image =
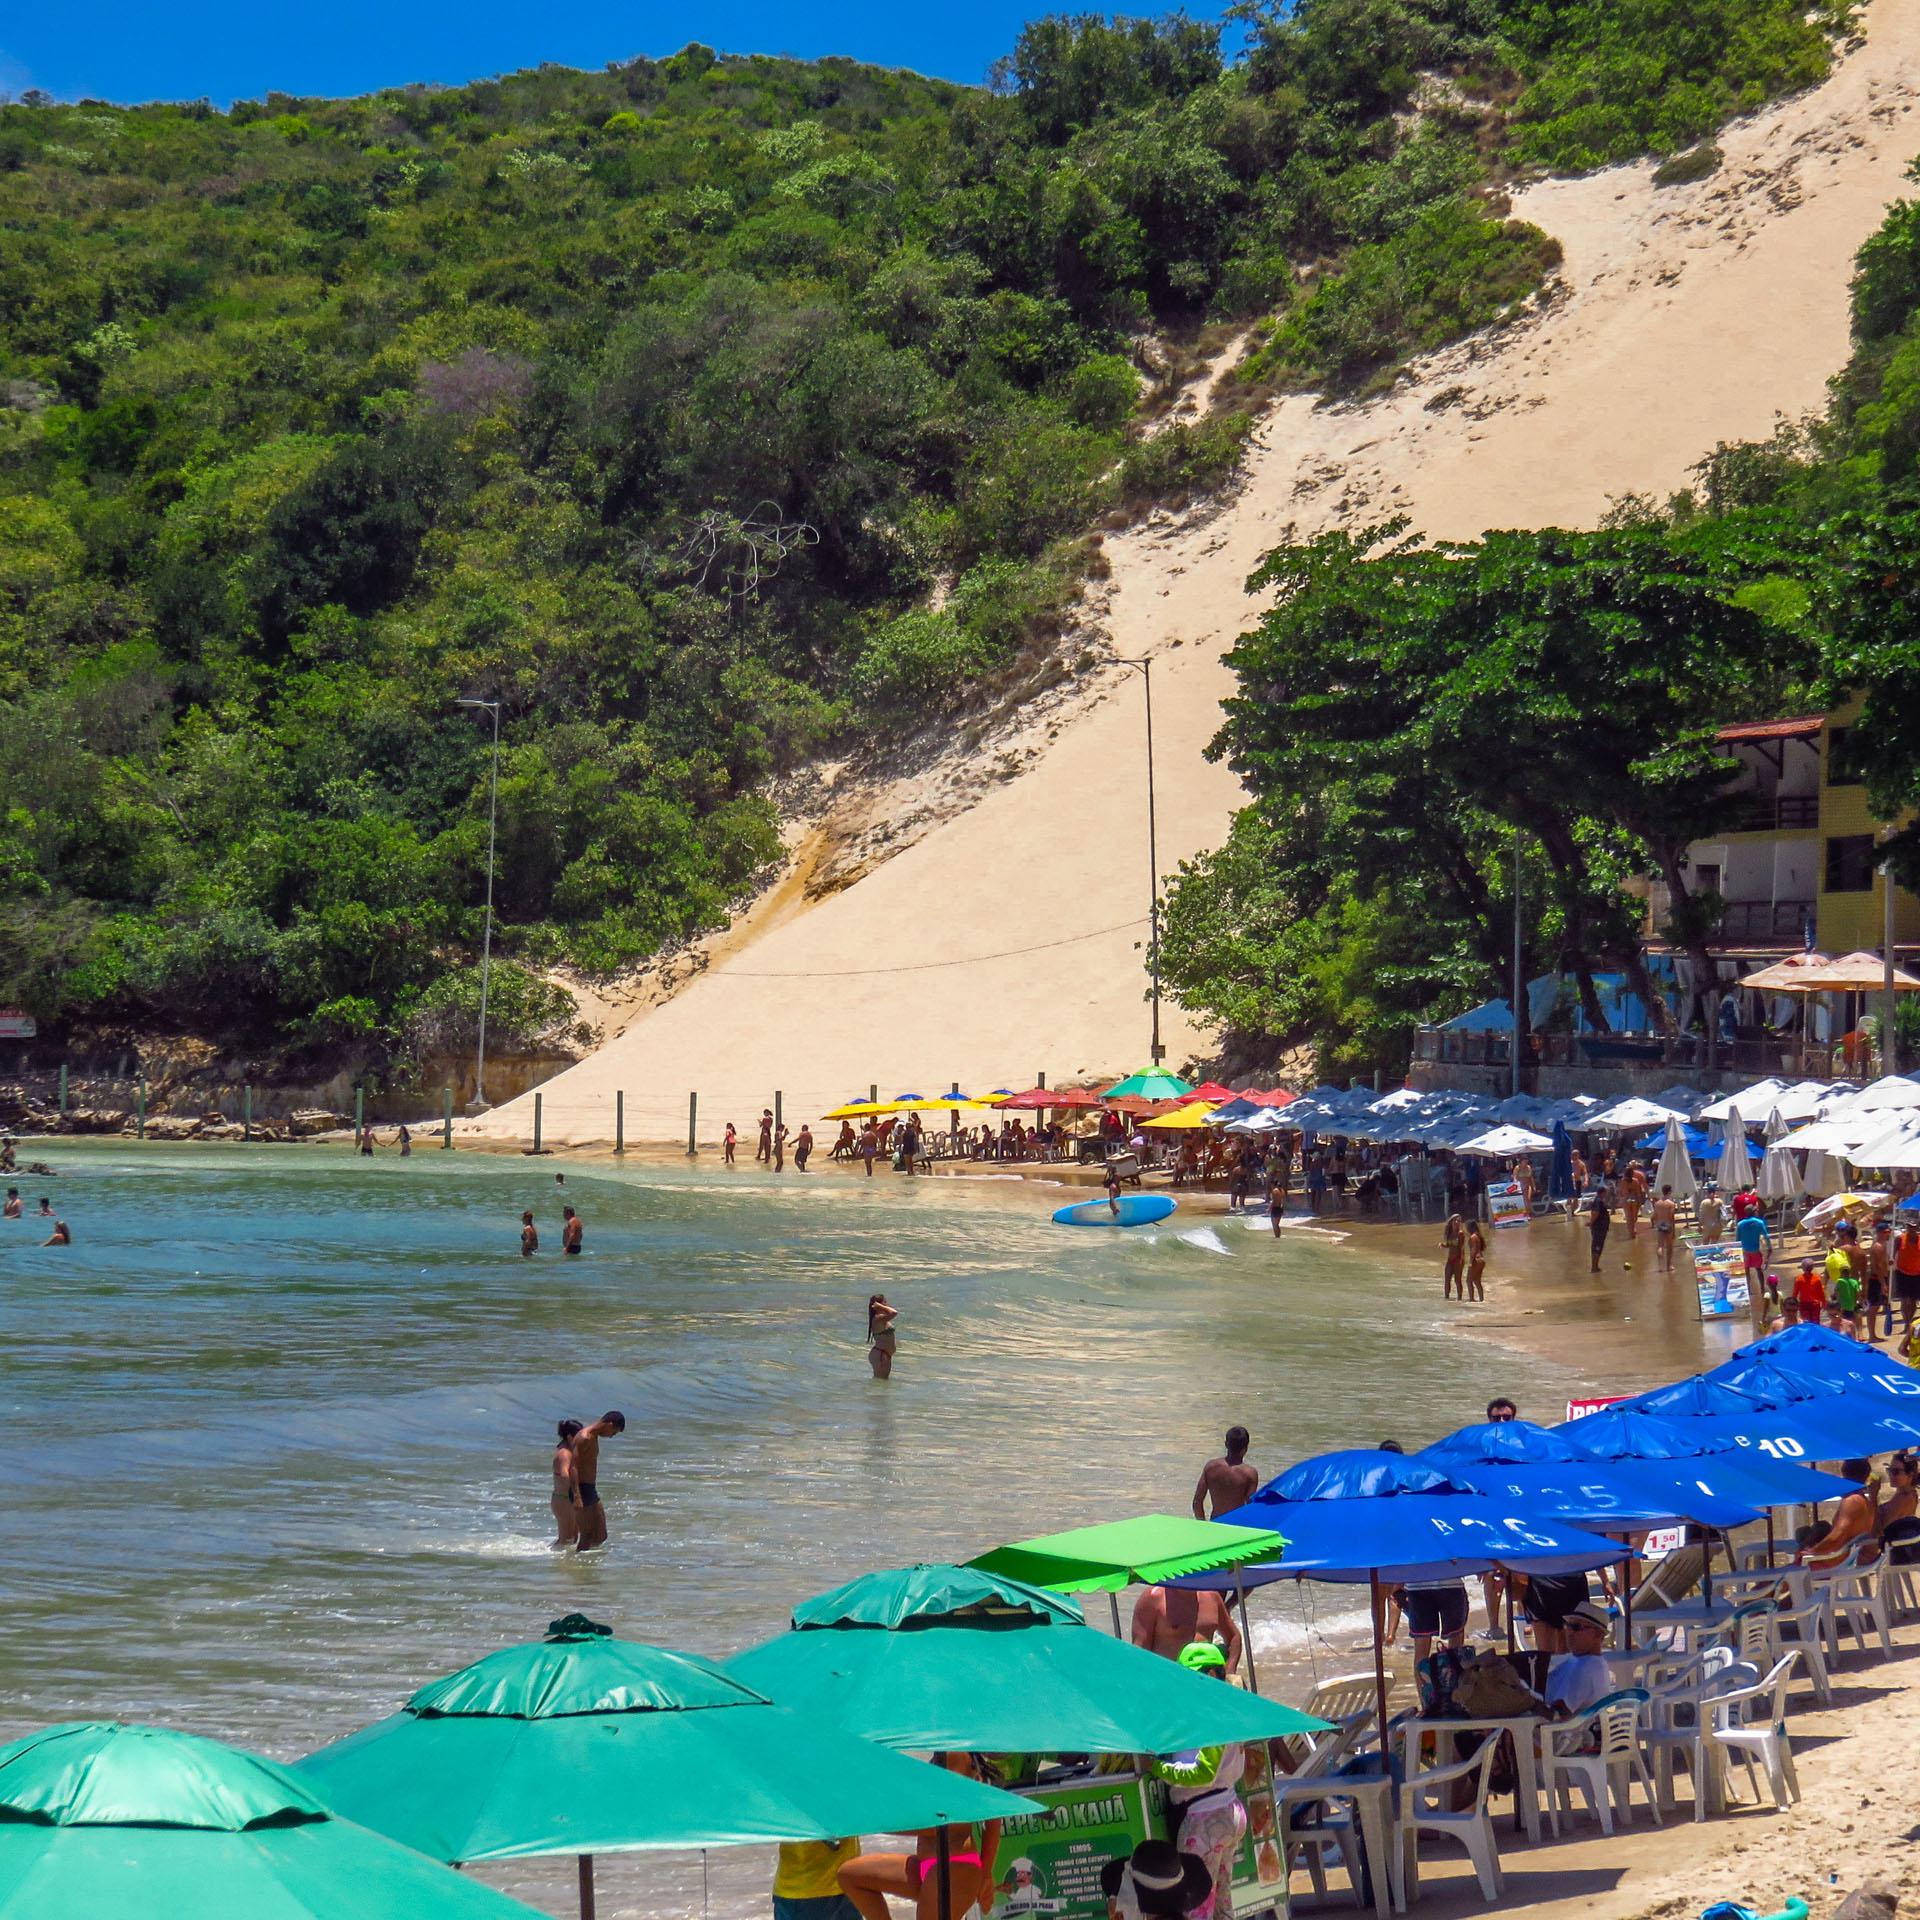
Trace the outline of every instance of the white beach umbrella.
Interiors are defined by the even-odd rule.
[[[1791,1151],[1784,1143],[1787,1132],[1786,1123],[1776,1106],[1766,1128],[1767,1150],[1758,1175],[1758,1191],[1763,1201],[1787,1201],[1799,1193],[1801,1185],[1801,1177]]]
[[[1903,1109],[1920,1108],[1920,1083],[1902,1076],[1890,1075],[1874,1082],[1859,1091],[1848,1105],[1851,1112],[1874,1112]]]
[[[1504,1124],[1460,1141],[1459,1152],[1504,1157],[1551,1151],[1553,1143],[1551,1138],[1517,1125]]]
[[[1666,1139],[1658,1169],[1654,1177],[1654,1186],[1656,1194],[1664,1187],[1671,1187],[1673,1197],[1677,1200],[1694,1196],[1699,1190],[1685,1136],[1685,1119],[1678,1112],[1669,1112],[1666,1124]]]
[[[1719,1132],[1722,1150],[1718,1162],[1717,1180],[1722,1193],[1738,1192],[1745,1184],[1750,1174],[1750,1164],[1744,1123],[1737,1100],[1729,1103],[1728,1111],[1720,1123]]]
[[[1635,1097],[1626,1099],[1585,1117],[1581,1124],[1590,1129],[1612,1128],[1634,1130],[1664,1125],[1668,1117],[1666,1109],[1646,1100]]]
[[[1775,1078],[1769,1078],[1701,1107],[1698,1117],[1703,1120],[1724,1121],[1735,1107],[1743,1103],[1756,1110],[1765,1111],[1787,1091],[1787,1084]]]
[[[1920,1116],[1908,1114],[1894,1119],[1893,1124],[1880,1126],[1862,1135],[1856,1147],[1844,1155],[1852,1165],[1859,1168],[1904,1167],[1915,1165],[1916,1161],[1905,1156],[1915,1151],[1915,1143],[1920,1140]]]
[[[1813,1196],[1831,1195],[1845,1192],[1847,1186],[1843,1169],[1837,1157],[1817,1149],[1808,1153],[1801,1185],[1804,1192]]]

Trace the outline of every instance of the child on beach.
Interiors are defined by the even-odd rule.
[[[1794,1284],[1794,1296],[1801,1323],[1818,1325],[1826,1308],[1827,1296],[1825,1282],[1814,1256],[1804,1256],[1801,1263],[1801,1271]]]
[[[730,1167],[735,1164],[737,1141],[737,1131],[734,1123],[730,1122],[726,1126],[723,1143],[723,1164]]]

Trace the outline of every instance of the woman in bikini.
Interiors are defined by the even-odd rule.
[[[576,1545],[583,1511],[573,1439],[583,1429],[580,1420],[568,1418],[557,1422],[557,1440],[552,1463],[553,1482],[551,1504],[557,1526],[557,1537],[551,1544],[558,1551]]]
[[[868,1333],[870,1365],[875,1378],[889,1378],[898,1342],[894,1325],[899,1311],[889,1306],[883,1293],[870,1296],[868,1314]]]
[[[1450,1299],[1458,1293],[1465,1298],[1462,1273],[1466,1247],[1466,1229],[1464,1220],[1457,1211],[1449,1216],[1443,1231],[1444,1277],[1443,1297]]]
[[[1481,1301],[1485,1299],[1483,1278],[1488,1249],[1485,1231],[1481,1222],[1476,1218],[1467,1227],[1465,1252],[1466,1274],[1462,1299]]]
[[[865,1920],[891,1920],[886,1895],[916,1903],[917,1920],[936,1920],[940,1910],[938,1879],[938,1828],[917,1832],[912,1854],[862,1854],[838,1868],[839,1884]],[[947,1827],[950,1895],[949,1911],[956,1918],[977,1904],[983,1916],[991,1911],[995,1893],[995,1864],[1002,1826],[992,1820],[975,1829],[972,1825]],[[934,1763],[979,1780],[989,1777],[982,1757],[962,1752],[933,1754]]]

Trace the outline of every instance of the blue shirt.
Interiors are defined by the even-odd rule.
[[[1745,1253],[1759,1253],[1764,1242],[1770,1239],[1765,1221],[1759,1216],[1749,1214],[1735,1224],[1735,1233]]]

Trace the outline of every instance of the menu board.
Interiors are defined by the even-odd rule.
[[[1486,1198],[1490,1222],[1495,1229],[1527,1225],[1530,1215],[1523,1188],[1516,1182],[1487,1185]]]
[[[1142,1838],[1165,1833],[1163,1789],[1130,1776],[1112,1776],[1060,1786],[1019,1789],[1023,1797],[1036,1803],[1034,1814],[1006,1819],[998,1855],[996,1915],[1008,1920],[1034,1915],[1059,1916],[1059,1920],[1105,1920],[1106,1902],[1100,1884],[1100,1869],[1111,1860],[1129,1857]]]
[[[1746,1313],[1751,1305],[1742,1247],[1735,1241],[1724,1243],[1684,1243],[1692,1257],[1696,1282],[1699,1314],[1702,1321],[1728,1318],[1737,1312]]]

